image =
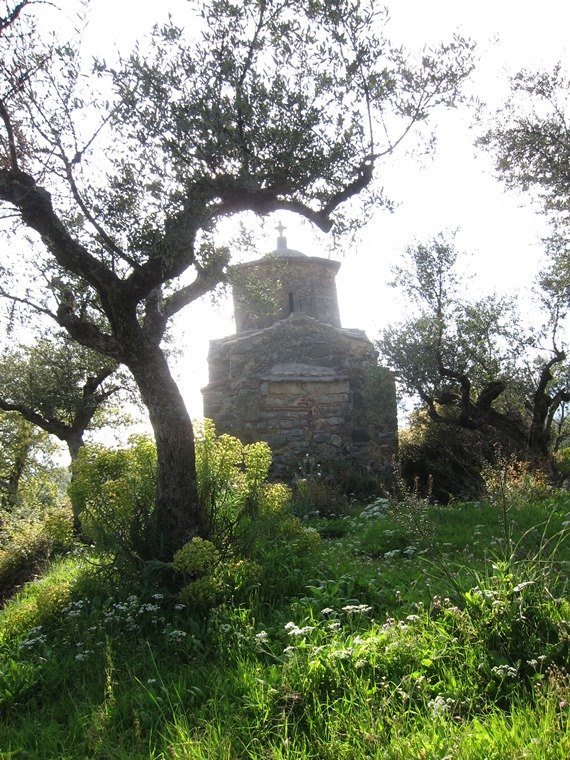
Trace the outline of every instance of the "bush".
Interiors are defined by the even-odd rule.
[[[488,429],[475,431],[432,422],[424,413],[418,412],[412,416],[410,427],[400,434],[399,458],[401,475],[408,489],[417,488],[420,494],[426,496],[429,492],[433,501],[443,504],[455,499],[464,500],[480,500],[485,492],[483,469],[488,465],[494,463],[501,454],[508,456],[511,452],[510,443],[499,438],[496,432]]]
[[[156,485],[156,451],[153,442],[144,436],[130,438],[131,448],[112,450],[96,444],[83,447],[73,465],[71,482],[68,490],[71,499],[79,513],[83,532],[99,548],[109,552],[118,560],[138,561],[151,557],[154,534],[153,525]]]
[[[257,517],[265,507],[269,494],[266,482],[272,459],[271,451],[267,443],[260,442],[244,445],[236,437],[226,434],[216,436],[215,425],[209,418],[195,424],[196,469],[198,493],[206,521],[208,535],[220,546],[227,546],[233,542],[238,524],[244,519]]]
[[[245,559],[221,559],[220,554],[212,542],[195,537],[176,553],[173,560],[173,568],[184,580],[179,596],[181,601],[192,609],[205,610],[223,602],[232,600],[236,593],[249,589],[259,581],[261,569],[256,563]]]
[[[42,571],[53,556],[68,550],[73,544],[73,523],[71,511],[68,505],[57,507],[46,512],[42,520],[35,522],[21,521],[13,525],[6,539],[5,546],[0,549],[0,598],[10,595],[20,584],[30,579],[33,575]]]
[[[505,508],[521,506],[530,502],[542,502],[552,497],[553,491],[543,471],[532,467],[529,463],[518,459],[514,456],[498,458],[495,464],[484,467],[482,473],[487,499],[492,503]]]

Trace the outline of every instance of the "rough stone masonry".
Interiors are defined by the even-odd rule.
[[[203,389],[205,415],[214,421],[218,433],[228,432],[246,443],[261,440],[268,442],[274,454],[273,475],[291,480],[307,454],[313,462],[326,463],[348,460],[366,470],[381,471],[392,461],[397,445],[397,423],[394,381],[389,372],[377,366],[377,352],[362,330],[341,328],[335,278],[341,263],[329,259],[310,257],[288,247],[281,225],[276,249],[259,260],[239,265],[234,278],[233,295],[237,334],[210,342],[209,356],[209,385]]]

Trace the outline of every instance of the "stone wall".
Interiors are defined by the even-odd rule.
[[[340,319],[335,278],[341,263],[335,261],[316,257],[307,257],[300,254],[276,257],[268,256],[257,261],[239,265],[234,269],[233,284],[234,313],[237,333],[267,327],[279,320],[285,319],[292,313],[299,313],[339,327]]]
[[[203,391],[205,416],[213,419],[218,431],[233,434],[245,442],[263,440],[269,442],[274,454],[274,474],[281,477],[292,475],[306,454],[321,462],[347,458],[372,469],[380,469],[391,461],[396,449],[396,405],[393,379],[386,375],[387,401],[383,412],[371,414],[366,402],[366,382],[373,369],[378,373],[376,352],[363,331],[340,328],[294,311],[290,316],[264,329],[236,335],[211,342],[209,358],[210,382]]]

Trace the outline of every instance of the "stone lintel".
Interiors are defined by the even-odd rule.
[[[270,372],[261,376],[262,381],[275,383],[282,382],[326,382],[345,381],[349,379],[348,375],[340,374],[334,369],[327,367],[315,365],[310,365],[302,363],[292,363],[275,365]]]

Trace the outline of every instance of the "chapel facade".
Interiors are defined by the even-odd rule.
[[[309,256],[288,247],[280,225],[276,249],[260,259],[239,265],[232,285],[236,334],[210,342],[209,355],[209,383],[203,390],[205,416],[213,420],[218,433],[229,433],[244,442],[266,441],[273,451],[273,473],[276,477],[292,479],[306,455],[314,462],[325,463],[346,460],[372,472],[378,472],[389,466],[396,452],[397,440],[396,398],[394,380],[388,370],[378,367],[376,351],[362,330],[341,327],[335,278],[341,262],[319,257]]]

